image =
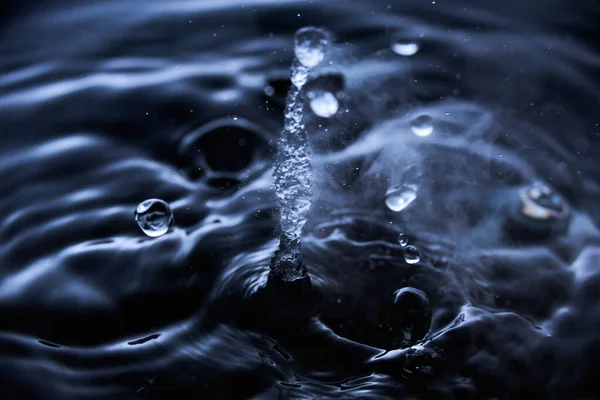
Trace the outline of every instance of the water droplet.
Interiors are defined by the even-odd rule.
[[[419,45],[417,43],[404,39],[394,39],[391,45],[391,49],[397,54],[404,56],[411,56],[417,53],[419,49]]]
[[[338,94],[345,88],[345,80],[342,74],[334,72],[325,73],[310,79],[306,84],[304,91],[309,104],[313,112],[317,115],[324,118],[328,118],[335,114],[339,108]]]
[[[318,92],[316,93],[309,94],[311,110],[318,116],[325,118],[328,118],[332,116],[337,112],[339,107],[339,103],[336,97],[332,93],[328,92]]]
[[[148,199],[139,204],[136,209],[134,215],[138,225],[147,236],[154,237],[160,236],[168,232],[174,222],[174,219],[172,211],[167,203],[159,199]]]
[[[330,41],[329,35],[325,30],[313,27],[306,27],[297,31],[295,35],[295,48],[294,46],[295,55],[301,64],[308,68],[312,68],[318,65],[324,58],[327,47]]]
[[[521,213],[526,216],[532,219],[542,220],[546,220],[554,218],[563,218],[568,214],[569,210],[565,200],[556,192],[546,185],[540,182],[536,182],[521,193],[522,203]]]
[[[430,135],[433,131],[433,127],[432,118],[427,115],[419,115],[412,120],[411,124],[411,128],[414,134],[420,137],[424,137]]]
[[[402,247],[406,247],[408,243],[408,236],[403,233],[400,233],[398,237],[398,241],[399,243]]]
[[[415,185],[409,184],[410,185],[395,186],[389,189],[386,194],[385,198],[385,202],[388,208],[393,211],[398,212],[402,211],[410,205],[417,197],[417,189]]]
[[[418,250],[415,246],[409,245],[407,245],[404,249],[404,255],[405,261],[409,264],[415,264],[419,262],[420,260],[420,254]]]

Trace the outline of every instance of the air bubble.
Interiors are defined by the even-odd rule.
[[[415,264],[419,262],[420,260],[420,254],[418,250],[415,246],[409,245],[407,245],[404,249],[404,257],[405,261],[409,264]]]
[[[147,236],[154,237],[161,236],[168,232],[171,227],[174,223],[174,219],[172,211],[168,204],[162,200],[158,199],[148,199],[139,204],[136,209],[134,214],[136,222],[141,229]]]
[[[419,115],[412,120],[411,125],[411,129],[416,136],[423,137],[429,136],[433,131],[433,122],[432,118],[428,115]]]

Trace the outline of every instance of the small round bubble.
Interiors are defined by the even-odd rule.
[[[405,261],[409,264],[415,264],[419,262],[420,260],[420,254],[418,250],[415,246],[409,245],[407,245],[404,249],[404,257]]]
[[[140,203],[137,207],[134,213],[135,220],[140,228],[147,236],[156,237],[163,235],[168,232],[174,223],[174,219],[172,211],[168,204],[162,200],[158,199],[149,199]]]

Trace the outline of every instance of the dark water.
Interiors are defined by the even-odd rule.
[[[600,11],[596,1],[302,1],[128,1],[36,3],[5,15],[0,38],[0,359],[1,399],[367,398],[446,399],[592,399],[600,397],[600,196],[598,152],[600,89],[597,33]],[[335,42],[315,74],[341,74],[344,82],[338,112],[330,119],[316,117],[307,107],[305,120],[313,150],[314,200],[302,240],[304,259],[321,300],[308,316],[302,314],[311,302],[290,292],[261,295],[279,239],[271,172],[276,140],[281,130],[295,30],[310,24],[330,30]],[[172,207],[176,224],[166,235],[150,239],[136,225],[132,211],[148,198],[164,199]],[[529,218],[523,214],[521,191],[538,180],[551,187],[569,213],[558,218]],[[420,172],[417,200],[398,214],[385,207],[385,194],[413,163]],[[407,316],[393,306],[394,292],[409,286],[426,293],[432,307]],[[421,254],[418,264],[407,263],[397,237],[402,231]],[[424,113],[431,118],[433,133],[423,137],[411,133],[411,120]],[[402,56],[390,51],[390,42],[398,37],[420,46],[416,55]],[[396,317],[409,322],[414,336],[407,339],[394,330]]]

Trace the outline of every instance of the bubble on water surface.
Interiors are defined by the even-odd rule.
[[[324,58],[327,47],[330,42],[329,34],[325,30],[314,27],[306,27],[297,31],[295,37],[295,45],[294,49],[295,55],[299,62],[304,66],[308,68],[312,68],[318,65]]]
[[[408,237],[406,234],[402,233],[400,233],[398,237],[398,241],[399,243],[402,247],[406,247],[408,243]]]
[[[168,232],[168,231],[174,223],[174,219],[172,211],[169,205],[165,201],[158,199],[148,199],[138,205],[134,213],[135,219],[138,225],[147,236],[156,237],[163,235]]]
[[[433,131],[433,122],[432,118],[428,115],[419,115],[412,120],[411,125],[411,129],[416,136],[423,137],[429,136]]]
[[[408,185],[395,186],[387,190],[385,197],[385,203],[389,209],[395,212],[399,212],[403,210],[409,206],[417,197],[417,189],[415,185],[410,184]]]
[[[409,264],[415,264],[419,262],[420,260],[420,254],[418,250],[415,246],[409,245],[407,245],[404,249],[404,255],[405,261]]]
[[[419,49],[419,45],[415,42],[404,39],[394,39],[391,44],[391,49],[397,54],[404,56],[411,56],[417,53]]]

